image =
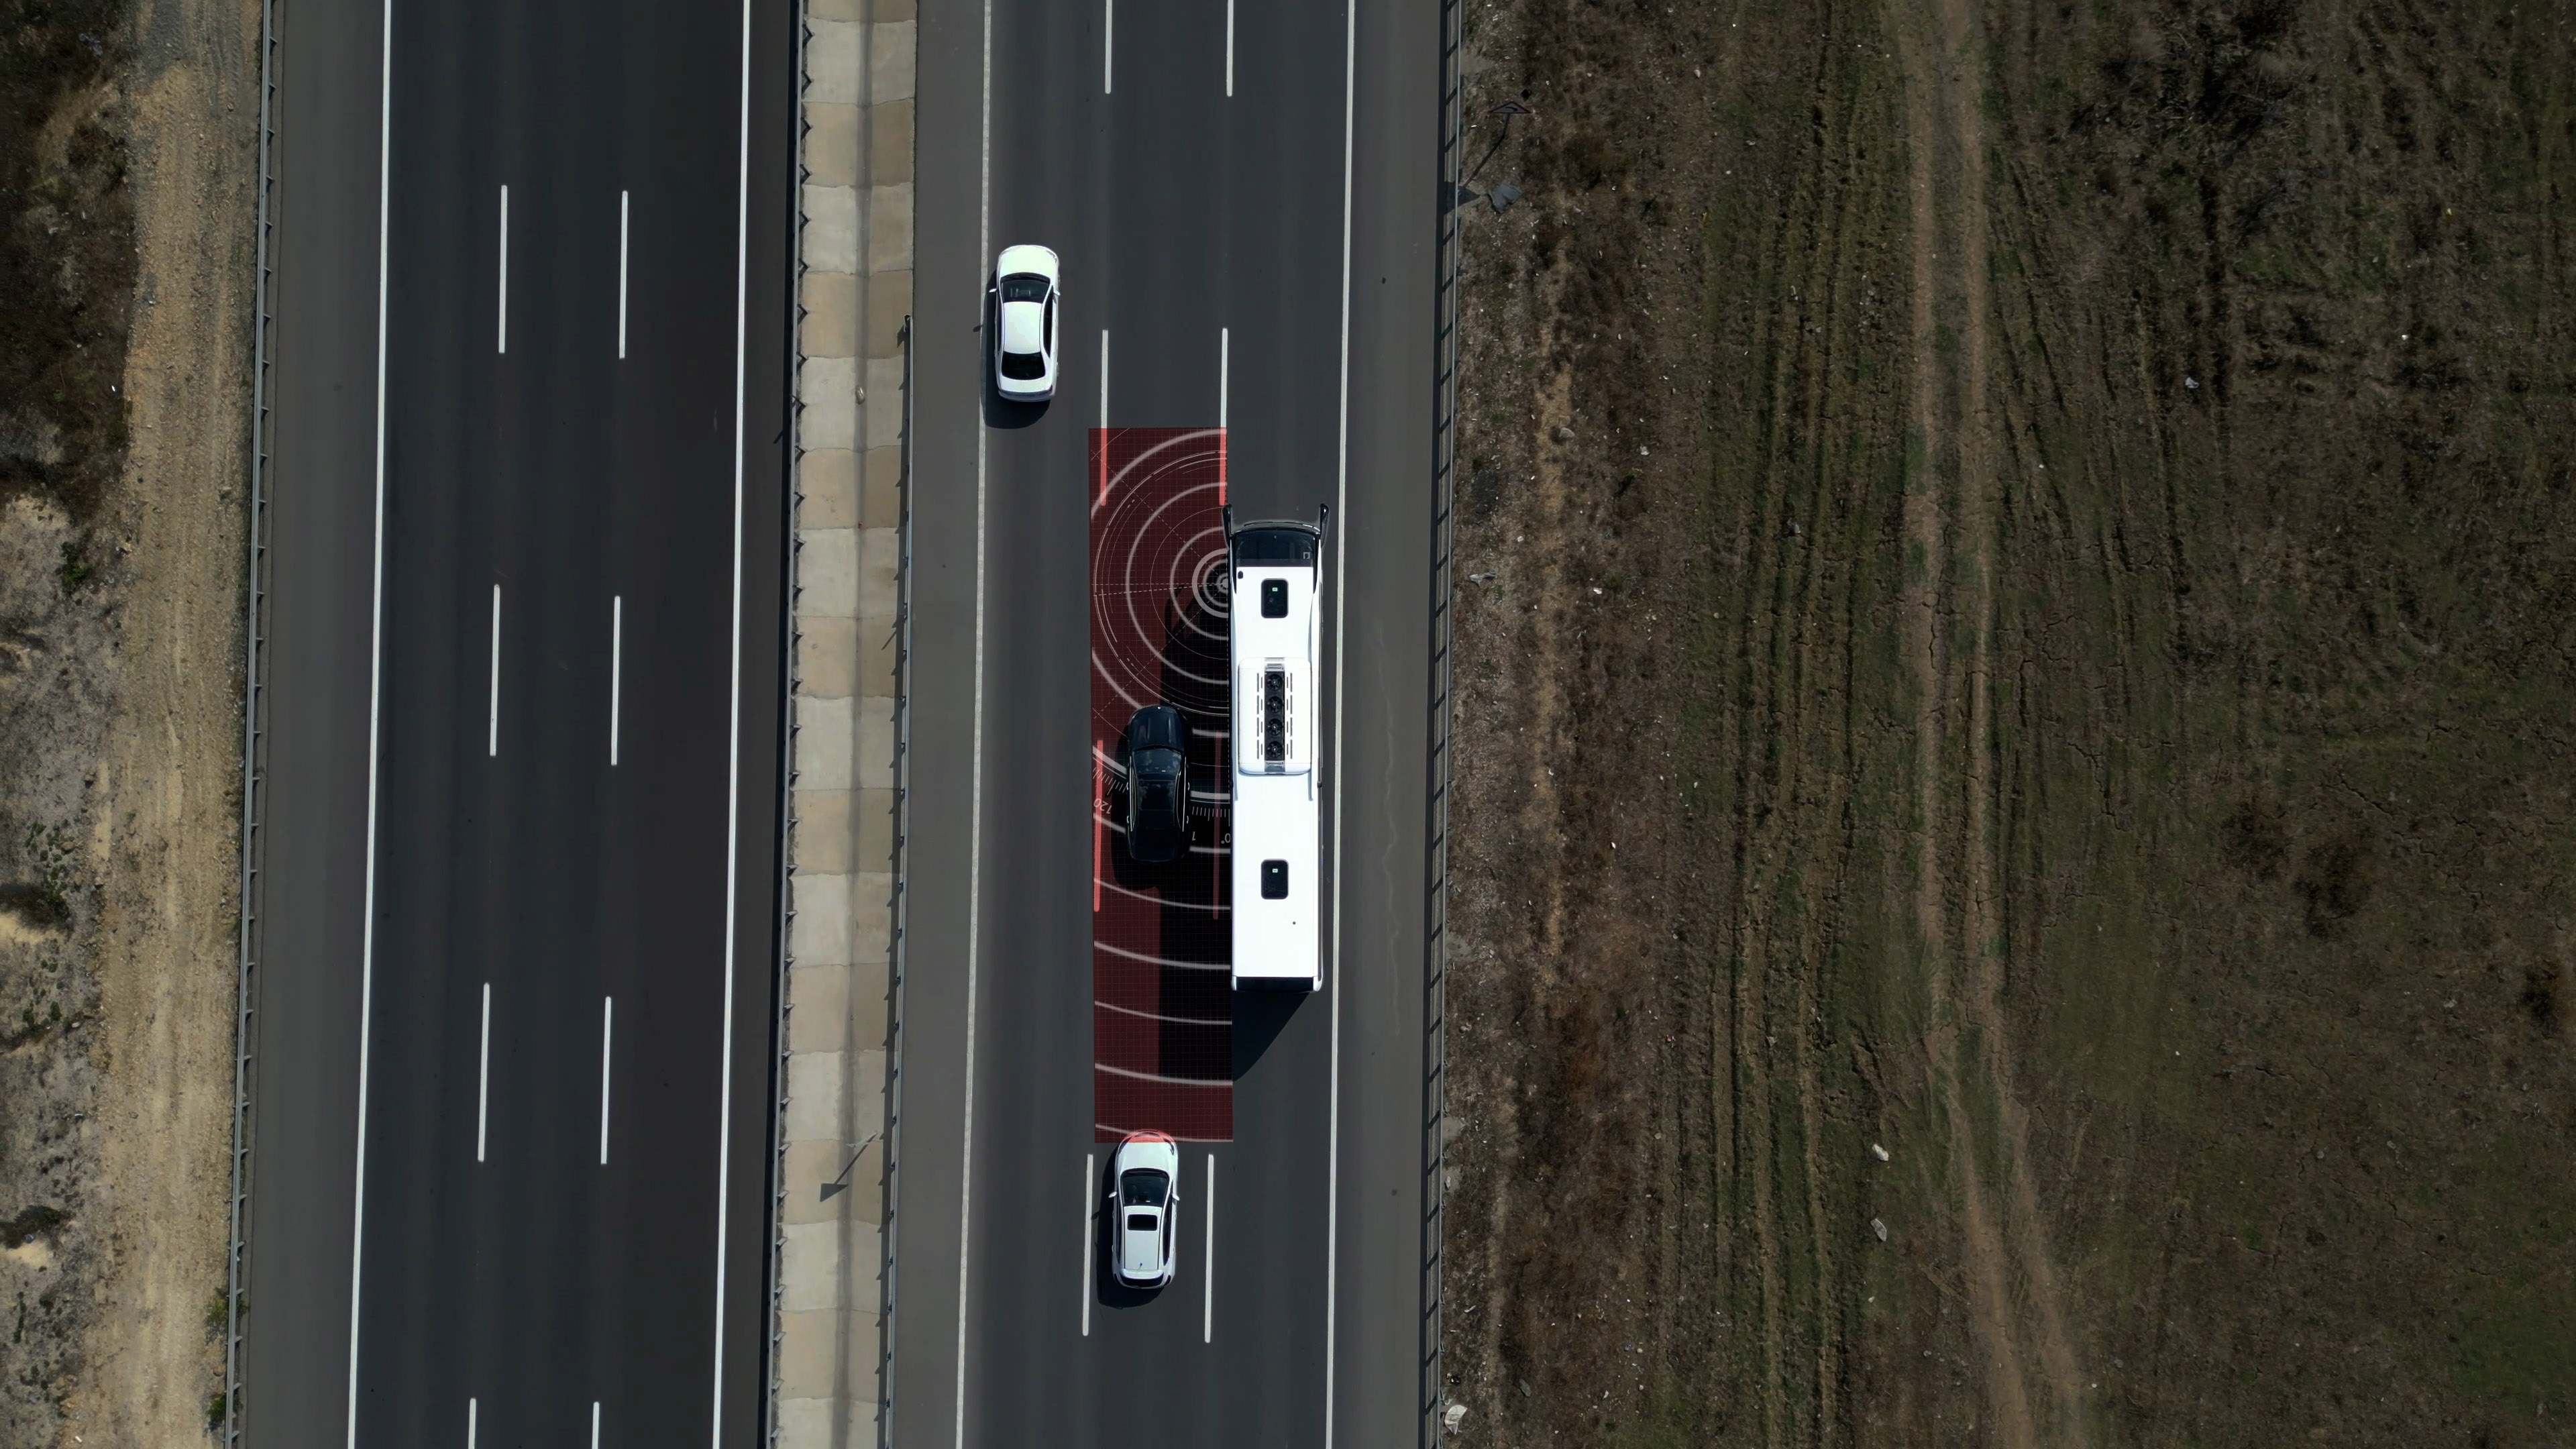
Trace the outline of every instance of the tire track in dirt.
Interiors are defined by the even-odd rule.
[[[1455,1442],[1504,1448],[2228,1442],[2288,1432],[2349,1444],[2539,1443],[2547,1426],[2478,1396],[2565,1381],[2528,1305],[2568,1301],[2565,1258],[2512,1213],[2566,1162],[2532,1103],[2564,1100],[2566,933],[2528,928],[2568,894],[2533,842],[2563,818],[2568,508],[2565,17],[2458,16],[2410,1],[2054,7],[2032,1],[1603,7],[1586,0],[1498,0],[1468,12],[1469,184],[1527,196],[1465,217],[1452,969],[1446,1375]],[[2378,850],[2377,896],[2317,911],[2319,860]],[[2476,826],[2412,802],[2431,776],[2449,795],[2526,802]],[[2497,1289],[2498,1262],[2529,1264],[2530,1288]],[[2509,1150],[2510,1190],[2478,1174]],[[2402,1179],[2448,1205],[2386,1197]]]
[[[1913,917],[1932,1016],[1924,1042],[1933,1098],[1949,1136],[1944,1159],[1957,1212],[1972,1331],[1998,1436],[2011,1449],[2087,1443],[2076,1355],[2066,1329],[2030,1169],[2026,1120],[2013,1090],[2004,1012],[1994,809],[1997,798],[1993,662],[2002,427],[1991,385],[1995,362],[1986,187],[1990,159],[1982,121],[1981,34],[1968,0],[1943,0],[1936,10],[1896,6],[1892,22],[1904,70],[1911,161],[1914,364],[1913,411],[1921,465],[1906,487],[1902,528],[1909,556],[1901,607],[1902,656],[1916,680],[1914,747],[1917,854]]]
[[[1804,1013],[1774,1008],[1774,984],[1795,1003],[1804,979],[1796,951],[1781,948],[1780,877],[1798,868],[1800,847],[1814,837],[1795,816],[1806,742],[1801,698],[1780,675],[1795,672],[1807,656],[1800,642],[1813,631],[1813,573],[1781,541],[1790,517],[1807,512],[1799,497],[1798,440],[1811,398],[1799,384],[1809,326],[1797,298],[1812,295],[1820,238],[1812,174],[1803,176],[1769,218],[1764,271],[1783,282],[1783,306],[1755,320],[1760,434],[1751,505],[1732,541],[1744,564],[1735,620],[1743,705],[1735,718],[1736,892],[1731,918],[1728,1034],[1723,1115],[1753,1243],[1749,1272],[1738,1270],[1735,1297],[1755,1310],[1762,1439],[1766,1449],[1810,1441],[1798,1427],[1830,1413],[1794,1392],[1797,1322],[1786,1256],[1796,1241],[1799,1221],[1813,1219],[1812,1137],[1803,1108],[1813,1097],[1811,1072],[1802,1074]],[[1791,1038],[1784,1054],[1779,1035],[1785,1013]]]
[[[1717,400],[1712,425],[1751,432],[1742,463],[1719,469],[1714,495],[1734,505],[1718,530],[1720,571],[1739,580],[1726,636],[1734,641],[1728,749],[1733,781],[1728,962],[1714,963],[1727,1027],[1714,1118],[1723,1128],[1748,1255],[1734,1265],[1732,1295],[1758,1332],[1745,1334],[1765,1445],[1826,1445],[1853,1439],[1854,1333],[1862,1317],[1852,1180],[1855,1035],[1849,941],[1854,838],[1857,782],[1867,774],[1856,739],[1855,677],[1887,535],[1873,495],[1883,476],[1865,461],[1898,448],[1898,405],[1866,380],[1886,341],[1874,333],[1890,231],[1902,232],[1878,139],[1895,122],[1870,59],[1883,51],[1875,5],[1825,6],[1802,31],[1813,45],[1778,112],[1806,120],[1754,251],[1757,279],[1720,284],[1756,304],[1734,319],[1751,344],[1743,393]]]
[[[1765,651],[1757,696],[1769,706],[1759,718],[1748,712],[1739,759],[1774,761],[1742,790],[1745,888],[1738,903],[1739,953],[1749,964],[1739,980],[1752,984],[1738,1008],[1737,1059],[1750,1063],[1745,1096],[1767,1130],[1756,1181],[1763,1186],[1769,1443],[1829,1443],[1837,1436],[1842,1344],[1830,1321],[1841,1275],[1822,1193],[1818,1010],[1819,912],[1800,884],[1828,900],[1840,893],[1837,831],[1849,781],[1840,771],[1814,770],[1818,755],[1838,755],[1837,719],[1810,676],[1811,666],[1829,666],[1849,637],[1825,592],[1827,569],[1805,540],[1841,510],[1805,445],[1823,431],[1831,344],[1811,340],[1832,333],[1846,251],[1850,202],[1830,136],[1823,138],[1797,214],[1780,228],[1774,274],[1798,279],[1772,326],[1776,359],[1768,401],[1785,419],[1772,438],[1755,552],[1772,596],[1741,622],[1752,647]],[[1781,1257],[1783,1238],[1813,1258],[1804,1295]],[[1831,69],[1820,64],[1809,94],[1812,114],[1826,115]],[[1776,982],[1786,1000],[1774,1005],[1768,991]],[[1787,1080],[1789,1107],[1782,1106],[1779,1077]]]

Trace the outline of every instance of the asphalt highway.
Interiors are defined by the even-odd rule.
[[[1383,1445],[1427,1441],[1425,955],[1429,861],[1439,11],[1435,3],[1238,7],[1191,0],[930,0],[921,7],[916,281],[911,812],[897,1183],[891,1430],[896,1445]],[[1237,999],[1234,1140],[1184,1146],[1179,1277],[1150,1296],[1110,1288],[1091,1219],[1111,1149],[1092,1141],[1086,429],[1114,426],[1226,426],[1237,517],[1308,518],[1334,504],[1327,555],[1328,987],[1314,998]],[[979,330],[989,258],[1018,241],[1055,247],[1065,266],[1061,390],[1044,409],[1003,409],[985,399]]]
[[[280,11],[265,757],[243,1429],[255,1444],[753,1444],[762,1430],[778,861],[793,18],[787,4],[397,2]]]

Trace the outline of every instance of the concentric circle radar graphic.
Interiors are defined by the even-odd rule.
[[[1159,702],[1181,703],[1198,733],[1209,733],[1208,704],[1221,720],[1224,695],[1229,594],[1222,523],[1218,433],[1196,430],[1163,440],[1122,461],[1094,502],[1093,530],[1104,546],[1093,588],[1095,666],[1128,712]],[[1177,687],[1201,700],[1170,699]]]

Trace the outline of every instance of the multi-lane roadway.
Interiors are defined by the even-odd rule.
[[[392,0],[392,4],[280,9],[271,458],[255,1098],[242,1427],[253,1441],[283,1445],[753,1443],[765,1380],[770,1067],[776,954],[784,393],[794,22],[780,0],[719,4]]]
[[[915,366],[912,783],[891,1408],[895,1444],[1387,1445],[1421,1441],[1427,1428],[1425,973],[1428,872],[1439,16],[1434,3],[1262,6],[1210,0],[930,0],[921,14]],[[1308,518],[1332,504],[1326,623],[1328,986],[1314,998],[1237,998],[1232,1141],[1184,1144],[1180,1275],[1150,1297],[1106,1288],[1090,1223],[1108,1148],[1093,1141],[1087,429],[1223,422],[1237,516]],[[1065,265],[1064,384],[1043,414],[985,412],[978,386],[984,269],[998,247],[1024,241],[1055,247]]]
[[[1439,8],[1430,0],[1339,6],[933,0],[920,9],[909,812],[888,1430],[896,1444],[1399,1444],[1428,1436],[1433,1111],[1424,1038],[1433,818],[1434,338]],[[750,1443],[763,1428],[776,966],[795,15],[788,4],[393,2],[280,12],[260,879],[244,1429],[262,1444]],[[1085,430],[1103,422],[1227,427],[1240,514],[1310,518],[1327,501],[1327,989],[1237,1010],[1233,1139],[1185,1146],[1182,1273],[1151,1298],[1106,1292],[1095,1260],[1090,1023]],[[1055,246],[1066,263],[1065,387],[1038,415],[986,415],[978,324],[993,250],[1021,239]]]

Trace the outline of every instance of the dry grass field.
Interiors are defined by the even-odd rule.
[[[2344,0],[1668,4],[1505,0],[1468,8],[1469,184],[1527,192],[1465,223],[1445,1364],[1462,1444],[2540,1445],[2576,1442],[2576,313],[2576,10],[2564,5]]]

